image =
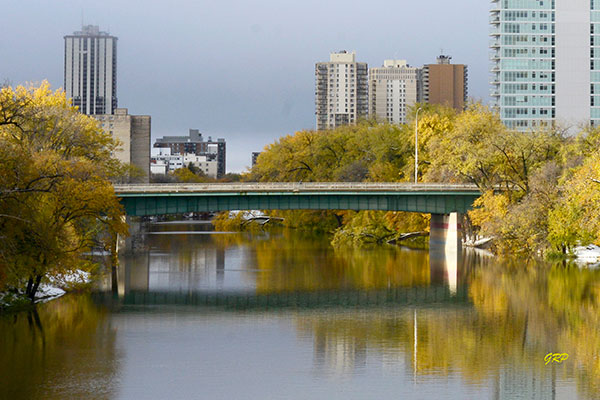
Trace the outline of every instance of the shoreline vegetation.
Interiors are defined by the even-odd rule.
[[[414,172],[414,113],[419,108],[423,109],[418,122],[419,138],[419,182],[473,183],[485,194],[475,202],[475,209],[464,216],[465,235],[471,241],[484,237],[494,237],[490,248],[495,254],[526,258],[566,258],[581,246],[600,245],[600,128],[585,127],[572,134],[559,127],[540,127],[534,131],[520,132],[508,129],[493,111],[478,103],[472,103],[462,113],[442,106],[414,105],[407,125],[393,125],[366,120],[353,125],[324,131],[304,130],[280,138],[265,148],[252,169],[243,175],[232,174],[225,179],[259,182],[411,182]],[[118,261],[114,250],[117,235],[128,235],[123,210],[114,193],[112,182],[132,182],[141,177],[134,167],[120,163],[112,157],[121,144],[103,131],[95,119],[77,112],[61,91],[52,92],[45,82],[38,86],[0,87],[0,260],[0,293],[12,293],[34,303],[38,289],[54,276],[81,270],[91,273],[98,265],[84,255],[93,248],[111,253],[113,269]],[[269,210],[270,219],[259,224],[245,222],[243,212],[220,214],[214,222],[225,230],[264,229],[271,225],[328,234],[334,247],[381,245],[397,240],[407,233],[420,232],[427,235],[430,215],[404,212]],[[183,182],[206,181],[199,172],[189,167],[168,178]],[[426,235],[413,239],[418,247],[426,244]]]
[[[414,175],[414,116],[417,109],[422,108],[418,123],[419,139],[419,182],[454,183],[469,183],[477,185],[484,194],[475,204],[475,208],[464,217],[465,237],[469,243],[482,238],[494,238],[489,247],[494,254],[527,258],[570,258],[577,247],[600,243],[600,129],[587,127],[572,133],[560,127],[539,127],[533,131],[519,132],[507,128],[496,113],[479,103],[470,103],[465,111],[459,113],[450,108],[423,104],[414,105],[407,125],[393,125],[364,120],[355,125],[320,131],[306,130],[282,137],[265,148],[250,171],[241,180],[257,182],[411,182]],[[269,211],[269,216],[283,218],[283,225],[290,228],[328,233],[335,247],[383,244],[411,232],[428,232],[430,216],[416,213],[365,211],[323,211],[295,210],[291,211]],[[241,213],[230,219],[227,212],[216,219],[215,226],[227,226],[227,230],[249,229],[240,222]]]
[[[79,113],[68,101],[63,91],[51,91],[48,82],[36,86],[0,87],[0,290],[5,303],[9,300],[11,304],[35,303],[43,292],[50,290],[50,294],[58,294],[52,287],[60,286],[68,290],[76,290],[82,286],[68,284],[66,277],[77,275],[82,276],[97,271],[98,264],[84,255],[94,248],[111,252],[113,266],[117,261],[115,249],[117,235],[127,235],[128,229],[122,207],[114,192],[112,182],[128,182],[141,177],[134,167],[121,163],[112,157],[121,144],[103,131],[98,121],[91,117]]]

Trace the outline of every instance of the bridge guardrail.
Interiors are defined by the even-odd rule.
[[[425,183],[421,184],[403,183],[370,183],[320,182],[284,182],[280,183],[270,182],[263,183],[209,183],[187,184],[138,184],[114,185],[115,191],[119,193],[183,193],[206,192],[261,192],[265,191],[290,192],[333,191],[389,191],[393,192],[397,191],[416,192],[426,191],[431,192],[480,192],[479,188],[475,185],[467,184],[433,184]]]

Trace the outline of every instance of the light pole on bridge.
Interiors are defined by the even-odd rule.
[[[416,112],[415,125],[415,182],[413,183],[417,184],[418,178],[418,117],[419,113],[422,109],[423,108],[419,107]]]

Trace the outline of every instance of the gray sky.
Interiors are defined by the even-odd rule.
[[[489,0],[444,0],[410,1],[373,0],[361,2],[338,0],[257,0],[251,1],[217,0],[109,0],[93,1],[71,0],[0,0],[2,7],[0,30],[0,80],[9,80],[14,84],[48,80],[55,89],[63,85],[64,35],[80,29],[82,20],[118,37],[118,106],[129,108],[130,114],[148,114],[152,116],[152,137],[187,134],[188,128],[199,128],[206,136],[223,137],[227,140],[227,171],[243,171],[250,163],[250,154],[279,137],[301,129],[314,128],[314,63],[328,60],[330,51],[357,50],[357,60],[378,67],[388,58],[406,59],[414,67],[433,62],[441,50],[453,56],[453,62],[469,64],[469,96],[488,102],[488,20]]]

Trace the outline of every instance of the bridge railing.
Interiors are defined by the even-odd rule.
[[[388,183],[366,182],[355,183],[343,182],[281,182],[237,183],[204,183],[190,184],[186,183],[168,184],[138,184],[118,185],[114,186],[116,193],[182,193],[205,192],[300,192],[323,191],[390,191],[395,192],[399,191],[414,192],[478,192],[479,190],[476,185],[468,184],[451,184],[423,183],[419,184],[405,183]]]

